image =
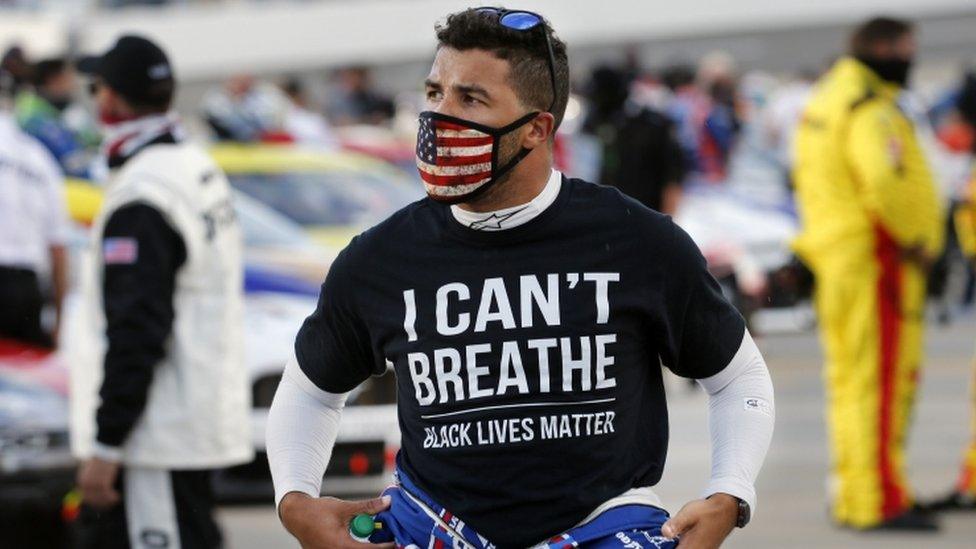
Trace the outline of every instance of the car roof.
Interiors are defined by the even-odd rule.
[[[289,145],[244,144],[221,144],[213,145],[208,151],[221,168],[228,174],[243,173],[319,172],[330,171],[368,171],[377,172],[382,175],[390,174],[395,176],[400,174],[394,167],[382,161],[362,154],[340,151],[298,147]]]
[[[360,153],[309,148],[286,144],[273,145],[220,143],[210,147],[208,151],[224,172],[230,174],[270,174],[290,172],[367,171],[393,183],[410,181],[400,170],[386,162]],[[70,215],[75,221],[85,224],[91,224],[101,205],[103,190],[85,179],[66,178],[66,200]]]

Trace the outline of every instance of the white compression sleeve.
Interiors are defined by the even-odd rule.
[[[288,492],[301,492],[314,497],[320,497],[322,480],[338,434],[342,412],[348,393],[340,394],[326,392],[317,387],[302,371],[296,359],[292,358],[286,366],[269,412],[266,429],[266,447],[275,493],[276,507]]]
[[[747,329],[739,349],[725,369],[718,374],[698,381],[709,395],[709,419],[712,447],[711,477],[704,496],[722,492],[737,497],[747,502],[754,513],[756,506],[755,480],[764,461],[773,434],[775,415],[773,387],[767,366]]]

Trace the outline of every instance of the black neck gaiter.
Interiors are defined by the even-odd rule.
[[[858,60],[867,66],[883,80],[899,85],[901,87],[906,87],[910,70],[913,62],[910,60],[894,58],[881,58],[870,56],[857,56]]]

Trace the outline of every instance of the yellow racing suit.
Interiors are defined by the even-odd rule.
[[[827,419],[831,451],[831,491],[833,515],[838,524],[866,529],[905,512],[913,502],[905,476],[905,438],[915,394],[917,373],[921,362],[926,278],[919,256],[934,258],[940,253],[944,240],[942,204],[912,122],[897,106],[898,87],[883,81],[863,63],[849,57],[840,59],[819,82],[807,106],[796,136],[794,177],[802,229],[793,247],[816,276],[815,302],[826,361]]]
[[[955,212],[955,225],[960,247],[965,257],[971,261],[976,261],[976,171],[974,171],[967,188],[965,199]],[[971,425],[972,433],[969,445],[964,453],[963,460],[956,488],[957,492],[971,496],[976,498],[976,360],[974,360],[974,369],[971,387],[972,409]]]

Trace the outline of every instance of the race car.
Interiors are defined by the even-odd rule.
[[[792,252],[791,243],[798,231],[799,223],[789,191],[754,159],[750,162],[741,160],[735,164],[729,181],[722,185],[693,183],[687,185],[674,220],[692,237],[705,256],[709,270],[719,282],[726,297],[743,314],[752,329],[759,333],[805,330],[813,327],[813,317],[809,305],[813,277]]]
[[[71,508],[62,504],[66,496],[71,493],[75,476],[75,462],[70,453],[68,434],[67,372],[60,360],[50,352],[8,340],[0,340],[0,547],[67,547],[69,536],[64,519],[70,519]]]
[[[421,185],[393,166],[374,158],[354,153],[321,151],[278,145],[220,144],[210,149],[212,156],[226,173],[231,184],[235,189],[261,202],[303,227],[319,242],[336,249],[344,247],[352,237],[406,205],[425,196]]]
[[[366,125],[351,125],[336,128],[342,150],[360,153],[385,161],[399,168],[408,176],[419,181],[419,174],[416,168],[416,155],[415,151],[416,127],[412,126],[406,134],[382,126]]]
[[[765,300],[771,290],[770,275],[791,262],[792,253],[788,245],[797,232],[796,216],[776,204],[765,204],[752,196],[744,195],[727,186],[703,185],[692,187],[685,192],[675,220],[692,238],[702,251],[714,276],[721,281],[731,280],[733,302],[747,298]]]

